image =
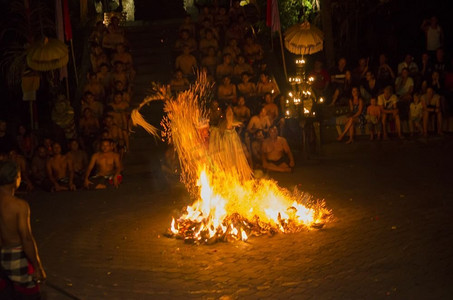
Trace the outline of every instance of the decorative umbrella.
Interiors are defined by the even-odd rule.
[[[30,46],[28,50],[27,59],[27,63],[30,68],[37,71],[47,71],[56,69],[60,68],[64,66],[68,63],[69,56],[68,55],[68,48],[65,43],[58,39],[50,38],[45,37],[42,41],[37,42]]]
[[[294,25],[285,31],[285,46],[291,53],[303,55],[308,54],[312,54],[321,51],[323,48],[323,41],[324,35],[322,31],[316,27],[312,25],[307,21],[303,23]]]

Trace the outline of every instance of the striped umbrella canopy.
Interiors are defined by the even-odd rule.
[[[304,23],[291,26],[284,34],[285,46],[291,53],[303,55],[308,54],[312,54],[321,51],[323,48],[323,41],[324,35],[322,31],[316,27],[312,25],[306,20]]]
[[[64,66],[68,63],[69,56],[68,55],[68,48],[65,43],[58,39],[45,37],[44,39],[33,44],[32,44],[28,50],[27,59],[27,63],[30,68],[37,71],[47,71],[56,69],[60,68]]]

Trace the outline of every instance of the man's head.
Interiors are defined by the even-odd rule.
[[[109,139],[102,139],[101,144],[101,152],[106,153],[110,152],[111,150],[112,152],[112,144],[113,144],[111,140]]]
[[[75,139],[71,139],[68,144],[69,144],[69,146],[70,150],[75,151],[79,150],[79,144],[77,140]]]
[[[54,155],[56,155],[61,154],[62,148],[61,150],[61,146],[58,142],[54,142],[52,145],[52,151]]]
[[[386,86],[384,89],[384,93],[383,93],[385,98],[387,99],[391,97],[389,96],[392,96],[393,92],[393,90],[392,86],[388,85],[390,86]]]
[[[10,160],[3,160],[5,161],[0,161],[0,186],[14,184],[16,188],[19,187],[21,178],[20,175],[20,170],[17,164],[14,162]]]
[[[373,96],[370,100],[370,104],[373,106],[375,106],[377,102],[376,98],[374,97]]]
[[[265,93],[264,99],[266,104],[268,104],[272,103],[272,97],[271,93]]]
[[[270,127],[269,132],[269,137],[272,138],[276,138],[278,135],[278,128],[274,125]]]
[[[42,145],[40,145],[39,147],[38,145],[37,151],[37,155],[42,158],[46,158],[47,156],[47,152],[46,148]]]

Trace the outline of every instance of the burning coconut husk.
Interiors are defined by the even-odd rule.
[[[144,120],[138,110],[151,101],[163,98],[166,115],[162,121],[163,130],[160,135],[175,147],[181,167],[181,180],[195,200],[191,206],[187,206],[180,217],[172,220],[167,236],[185,240],[190,243],[209,244],[221,241],[241,240],[245,241],[251,236],[259,236],[264,234],[291,233],[323,227],[332,217],[331,211],[326,208],[324,201],[314,200],[311,196],[296,189],[292,192],[279,186],[275,181],[267,179],[254,179],[245,155],[242,144],[235,130],[231,114],[228,109],[222,124],[215,128],[208,128],[209,116],[206,109],[206,102],[211,93],[212,85],[207,82],[206,74],[200,73],[197,82],[188,90],[173,97],[167,94],[164,87],[157,88],[154,95],[145,99],[141,105],[132,114],[134,124],[140,125],[156,137],[159,131]]]

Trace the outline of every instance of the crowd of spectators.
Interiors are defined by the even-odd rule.
[[[250,165],[254,167],[277,171],[288,172],[294,165],[294,161],[286,139],[278,135],[281,131],[282,124],[279,107],[275,104],[280,93],[280,89],[267,67],[264,50],[241,6],[239,1],[232,1],[232,5],[229,9],[216,5],[202,7],[196,21],[189,14],[179,28],[178,36],[174,47],[175,55],[175,66],[174,75],[169,84],[172,93],[176,94],[187,89],[195,79],[197,71],[201,70],[206,73],[209,81],[213,84],[215,95],[209,104],[211,128],[216,127],[221,127],[227,111],[231,109],[234,114],[235,124],[240,124],[236,129],[245,147]],[[271,130],[275,124],[277,130]]]
[[[349,106],[349,113],[337,117],[338,140],[342,140],[346,134],[350,135],[347,143],[353,142],[355,133],[357,129],[364,133],[368,130],[371,139],[387,139],[389,131],[401,139],[408,135],[422,135],[426,137],[431,134],[444,135],[444,130],[448,125],[444,120],[453,115],[453,67],[452,62],[447,60],[445,51],[443,47],[443,32],[435,16],[424,21],[421,28],[426,33],[426,48],[421,51],[420,59],[416,59],[412,53],[406,53],[402,61],[392,67],[388,62],[386,54],[380,54],[376,64],[369,63],[375,58],[365,57],[359,58],[356,66],[350,68],[345,57],[339,59],[335,68],[329,71],[324,68],[322,61],[315,61],[313,70],[308,75],[314,78],[313,88],[318,97],[322,96],[329,100],[331,106]]]
[[[88,40],[90,47],[90,68],[87,74],[86,84],[82,87],[82,98],[71,105],[65,95],[58,95],[54,103],[51,116],[53,126],[58,129],[48,132],[57,132],[43,137],[36,136],[23,125],[19,125],[17,138],[9,136],[6,131],[6,122],[0,119],[0,159],[13,159],[20,167],[23,184],[18,191],[31,191],[36,188],[52,192],[81,189],[101,189],[110,186],[118,186],[121,182],[122,161],[129,147],[130,120],[129,103],[132,96],[132,84],[135,74],[132,57],[129,51],[129,45],[118,17],[112,16],[107,27],[102,21],[97,22]],[[80,108],[80,112],[75,112],[74,107]]]

